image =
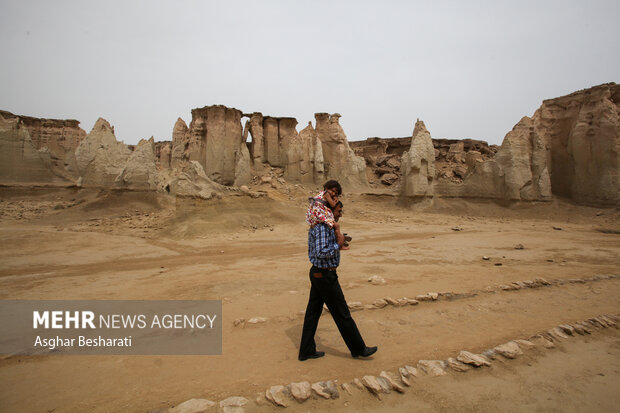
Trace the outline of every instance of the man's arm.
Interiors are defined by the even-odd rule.
[[[335,222],[334,225],[334,229],[336,237],[337,242],[340,248],[342,248],[344,245],[345,241],[344,236],[341,232],[340,228],[340,224],[337,222]]]
[[[340,248],[340,244],[336,241],[335,242],[333,235],[329,232],[333,230],[323,224],[319,224],[315,226],[314,231],[315,238],[314,239],[314,249],[317,257],[322,259],[329,258],[334,256],[336,251]]]

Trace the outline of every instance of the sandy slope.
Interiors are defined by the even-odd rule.
[[[620,279],[572,283],[519,291],[485,292],[486,287],[543,277],[551,281],[620,273],[619,213],[613,210],[578,207],[564,203],[503,207],[488,203],[439,201],[430,213],[397,206],[394,198],[352,195],[345,199],[345,216],[341,224],[354,238],[351,250],[343,253],[339,274],[347,299],[367,304],[381,297],[413,297],[430,291],[464,293],[464,297],[398,308],[358,311],[353,314],[367,343],[381,347],[376,356],[368,360],[351,360],[330,316],[324,315],[317,333],[319,348],[327,352],[326,358],[300,363],[296,358],[302,320],[309,287],[302,191],[259,199],[232,197],[209,204],[190,202],[181,204],[137,194],[78,194],[68,191],[51,194],[4,191],[1,204],[0,237],[0,299],[222,299],[224,307],[224,355],[203,357],[91,356],[14,357],[0,361],[0,406],[2,411],[142,411],[175,404],[196,397],[218,400],[231,395],[243,395],[253,400],[269,386],[293,381],[337,379],[341,382],[426,359],[446,359],[461,350],[480,351],[512,339],[525,337],[562,323],[620,311]],[[303,410],[397,411],[454,409],[477,411],[517,410],[561,411],[567,398],[578,412],[594,407],[606,412],[618,397],[606,389],[618,385],[618,336],[611,333],[578,341],[552,355],[540,355],[531,367],[524,361],[467,376],[431,381],[397,402],[391,397],[379,403],[365,394],[332,402],[309,401]],[[232,326],[235,319],[263,316],[270,319],[264,324]],[[388,282],[381,287],[368,284],[368,276],[381,274]],[[513,249],[520,242],[526,249]]]

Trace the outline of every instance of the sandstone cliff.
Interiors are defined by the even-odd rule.
[[[190,160],[197,160],[203,167],[207,176],[214,181],[226,185],[233,185],[236,180],[235,173],[237,162],[241,156],[241,146],[246,144],[242,141],[241,111],[221,105],[214,105],[192,110],[192,120],[189,129],[190,142],[197,146],[190,154]],[[192,159],[194,155],[198,155],[198,159]]]
[[[138,146],[117,143],[112,126],[100,118],[86,138],[77,121],[40,119],[0,112],[10,119],[0,118],[1,180],[6,183],[51,182],[76,182],[85,186],[167,191],[181,195],[209,198],[220,192],[220,185],[239,186],[253,182],[271,182],[269,176],[318,186],[328,179],[338,179],[347,190],[363,189],[369,180],[399,189],[406,197],[466,197],[524,201],[548,201],[555,195],[567,197],[583,204],[620,205],[620,86],[610,83],[545,101],[532,117],[523,117],[507,135],[499,148],[481,141],[433,139],[423,123],[417,121],[412,138],[374,139],[349,144],[339,121],[340,114],[315,113],[315,128],[311,123],[299,133],[296,118],[264,116],[258,112],[247,115],[236,109],[218,105],[194,109],[189,128],[180,117],[174,125],[171,142],[142,141]],[[241,117],[249,118],[242,129]]]
[[[482,197],[511,200],[548,201],[555,195],[567,197],[581,204],[594,205],[620,205],[620,93],[620,86],[610,83],[573,93],[569,95],[544,101],[532,118],[523,117],[505,138],[494,159],[481,162],[467,160],[470,171],[462,185],[438,183],[437,193],[445,196]]]
[[[6,111],[0,110],[0,114],[5,120],[15,119],[28,130],[32,145],[38,150],[43,149],[49,154],[50,164],[54,174],[66,180],[73,180],[77,179],[77,171],[75,157],[75,150],[86,135],[85,131],[79,127],[80,122],[76,120],[70,120],[37,118],[28,116],[16,115]]]
[[[351,188],[358,188],[367,186],[367,180],[364,159],[356,155],[349,145],[344,131],[339,123],[340,114],[337,113],[330,115],[326,113],[316,113],[315,116],[317,133],[322,145],[324,166],[325,179],[337,179],[344,187]]]
[[[172,142],[168,149],[161,149],[158,159],[161,169],[171,168],[181,170],[186,169],[191,161],[195,161],[199,163],[210,180],[226,185],[242,185],[249,182],[251,178],[250,165],[250,154],[243,138],[241,123],[241,111],[221,105],[215,105],[192,109],[192,119],[189,128],[180,117],[173,127]],[[169,160],[162,158],[162,154],[169,156]]]
[[[2,183],[15,184],[25,184],[58,183],[67,181],[55,174],[52,169],[50,155],[46,148],[38,150],[32,141],[28,130],[18,118],[4,119],[0,114],[0,179]]]
[[[545,100],[532,118],[538,133],[546,146],[552,190],[554,194],[567,197],[584,204],[594,204],[619,205],[620,198],[620,85],[609,83],[573,93],[559,98]]]

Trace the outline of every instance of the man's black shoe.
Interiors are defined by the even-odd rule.
[[[363,353],[356,354],[352,354],[352,357],[356,358],[361,357],[368,357],[374,354],[378,349],[377,345],[373,347],[365,347],[365,349],[361,352]]]
[[[309,359],[314,359],[322,357],[325,355],[325,352],[320,351],[316,351],[314,354],[303,356],[299,356],[298,359],[299,361],[303,361]]]

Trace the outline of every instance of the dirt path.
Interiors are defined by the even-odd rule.
[[[98,232],[59,231],[50,225],[3,223],[0,227],[0,241],[5,248],[0,255],[0,296],[6,299],[222,299],[224,308],[224,355],[203,357],[99,356],[16,357],[0,361],[0,404],[3,411],[47,411],[142,412],[197,397],[217,400],[234,394],[254,399],[269,386],[293,381],[337,379],[341,382],[426,359],[446,359],[465,349],[476,352],[516,338],[523,338],[562,323],[586,319],[600,314],[620,312],[620,279],[616,278],[509,291],[497,290],[499,285],[542,277],[550,281],[620,274],[620,237],[595,231],[597,223],[568,217],[554,219],[459,216],[436,214],[417,214],[397,209],[385,218],[342,220],[347,232],[355,237],[350,251],[344,252],[339,274],[347,299],[368,304],[381,297],[412,297],[429,292],[464,293],[464,298],[354,312],[354,316],[368,345],[379,345],[380,351],[370,360],[352,360],[328,314],[323,315],[317,335],[318,347],[327,352],[326,358],[299,363],[296,354],[308,289],[305,227],[287,224],[251,231],[238,231],[201,238],[147,238]],[[464,405],[476,412],[490,399],[489,411],[503,410],[507,406],[478,390],[480,386],[493,390],[494,379],[505,382],[511,398],[517,401],[536,385],[536,376],[553,388],[556,379],[564,374],[558,358],[544,377],[525,364],[513,377],[510,369],[487,378],[476,375],[473,382],[454,381],[454,397],[438,383],[405,399],[404,406],[432,411]],[[594,351],[592,361],[603,363],[607,356],[599,353],[615,342],[603,340],[592,349],[576,346],[576,355]],[[400,404],[375,405],[371,398],[367,405],[352,402],[350,408],[373,410],[390,407],[399,412]],[[264,324],[233,326],[233,320],[260,316],[269,318]],[[557,399],[540,399],[540,411],[553,411]],[[366,280],[371,274],[385,277],[387,285],[371,286]],[[600,379],[605,384],[617,382],[617,371]],[[351,210],[366,211],[373,206],[357,204]],[[468,396],[468,387],[478,395]],[[559,392],[571,389],[567,383]]]

